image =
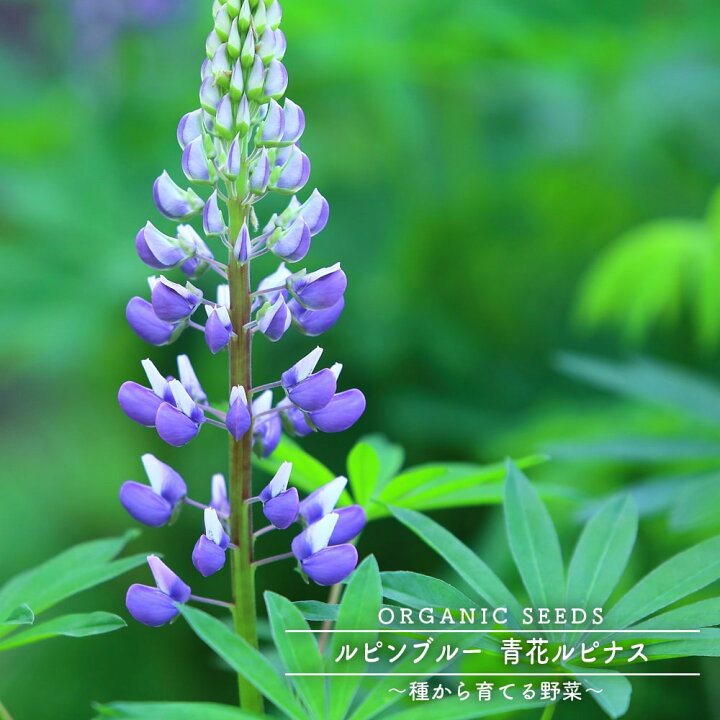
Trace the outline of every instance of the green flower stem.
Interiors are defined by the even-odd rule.
[[[551,720],[555,712],[557,705],[556,703],[552,703],[544,708],[543,712],[541,716],[540,720]]]
[[[252,495],[252,429],[236,442],[230,435],[229,448],[229,492],[231,507],[231,542],[238,547],[231,552],[234,627],[236,633],[254,647],[258,647],[255,587],[255,569],[253,565],[253,544],[252,509],[246,502]],[[243,329],[250,321],[251,304],[249,263],[240,266],[230,251],[228,278],[231,302],[230,314],[235,334],[229,345],[229,366],[230,388],[240,385],[246,388],[252,388],[252,332]],[[229,192],[228,206],[230,243],[234,243],[251,210],[251,205],[242,202],[248,182],[247,141],[243,149],[242,174],[237,184],[239,192]],[[263,698],[256,688],[238,675],[241,708],[258,713],[263,713]]]
[[[13,720],[13,719],[9,712],[2,702],[0,700],[0,720]]]

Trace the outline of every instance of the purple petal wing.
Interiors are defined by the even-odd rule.
[[[137,383],[128,381],[121,386],[118,393],[118,400],[121,408],[129,418],[142,425],[149,427],[154,427],[157,411],[162,401],[152,390]]]
[[[226,551],[217,545],[205,535],[201,535],[193,549],[192,558],[193,564],[200,574],[207,577],[216,573],[225,565],[226,559]]]
[[[158,627],[166,624],[178,616],[179,611],[172,599],[158,589],[134,583],[129,589],[126,596],[126,607],[134,619],[143,624],[152,627]]]
[[[159,407],[156,417],[156,428],[159,436],[167,443],[172,446],[177,447],[183,446],[192,440],[198,434],[200,427],[196,422],[185,415],[179,410],[168,403],[163,402]]]
[[[127,481],[121,486],[119,494],[121,503],[128,513],[136,520],[151,527],[158,527],[166,524],[171,519],[174,506],[161,496],[156,494],[151,487],[132,481]]]
[[[352,389],[338,394],[321,410],[310,413],[310,420],[319,430],[329,433],[341,432],[352,426],[364,412],[366,405],[365,397],[360,390]]]
[[[303,570],[310,579],[322,586],[329,586],[340,582],[350,575],[357,565],[358,555],[355,546],[344,544],[326,548],[306,558],[301,564]]]
[[[295,522],[298,516],[299,500],[297,489],[293,487],[281,493],[264,503],[263,508],[263,512],[272,525],[279,529],[286,529]]]

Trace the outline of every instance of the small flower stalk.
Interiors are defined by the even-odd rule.
[[[125,309],[129,326],[142,340],[157,347],[177,342],[185,332],[201,332],[211,355],[228,355],[229,378],[222,408],[212,406],[186,354],[177,356],[177,376],[167,374],[148,359],[141,362],[145,380],[124,382],[117,395],[121,408],[131,420],[156,432],[170,446],[188,445],[201,432],[224,432],[229,446],[228,479],[215,472],[208,505],[189,498],[187,484],[178,472],[149,453],[142,457],[147,482],[127,481],[120,489],[120,503],[135,520],[155,528],[174,523],[185,505],[203,509],[201,531],[192,553],[193,565],[204,578],[230,567],[235,631],[251,644],[257,645],[254,578],[257,566],[268,564],[273,558],[256,559],[255,546],[264,532],[300,526],[283,557],[293,557],[304,577],[323,586],[340,582],[353,571],[359,558],[352,542],[366,524],[362,507],[342,505],[346,479],[338,478],[302,500],[292,482],[292,464],[283,462],[272,479],[256,496],[253,491],[251,455],[271,456],[285,432],[299,437],[315,432],[338,433],[352,426],[365,410],[365,398],[358,389],[340,389],[341,364],[318,367],[324,350],[318,346],[302,358],[288,358],[288,369],[280,378],[264,377],[255,383],[252,359],[252,340],[279,343],[291,330],[313,338],[332,328],[343,311],[348,278],[339,263],[325,268],[297,267],[310,254],[313,240],[327,225],[330,206],[317,189],[304,193],[311,174],[311,162],[300,146],[306,120],[301,106],[286,97],[288,75],[282,62],[286,49],[279,0],[214,0],[213,27],[207,39],[197,106],[181,118],[177,130],[182,174],[162,170],[153,185],[151,193],[161,218],[142,227],[134,239],[139,259],[152,270],[148,292],[132,298]],[[187,584],[154,555],[147,558],[156,585],[132,585],[127,596],[127,607],[137,621],[153,627],[175,620],[180,605],[194,599]],[[287,197],[287,206],[261,223],[257,205],[270,193]],[[241,705],[250,711],[262,710],[262,700],[253,687],[241,680]],[[255,282],[251,272],[254,262],[265,256],[276,259],[276,270]],[[268,524],[256,531],[253,524],[261,519]]]

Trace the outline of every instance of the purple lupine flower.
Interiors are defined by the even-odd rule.
[[[295,220],[288,228],[284,230],[280,228],[274,231],[269,240],[268,245],[271,251],[278,257],[288,262],[297,262],[303,259],[307,254],[310,248],[311,240],[311,234],[310,229],[303,217],[299,216]]]
[[[303,276],[294,282],[292,289],[294,295],[300,304],[304,307],[311,310],[325,310],[336,305],[343,296],[347,286],[347,278],[339,263],[330,267],[321,269]]]
[[[158,230],[150,221],[137,233],[135,243],[138,255],[145,264],[154,269],[169,269],[184,261],[190,255],[181,248],[177,239],[166,235]]]
[[[218,201],[217,191],[214,191],[206,203],[203,212],[203,227],[205,234],[209,236],[220,235],[225,231],[225,220],[219,206]]]
[[[247,396],[245,390],[242,386],[234,386],[231,391],[229,403],[229,408],[226,417],[226,426],[236,442],[240,440],[250,428],[252,421],[248,404]]]
[[[201,136],[202,132],[202,109],[197,109],[184,115],[179,122],[177,130],[177,139],[182,149],[194,139]]]
[[[227,488],[224,476],[218,473],[212,476],[211,485],[211,498],[209,506],[216,510],[218,514],[225,517],[229,517],[231,509],[228,497]]]
[[[208,346],[212,353],[215,354],[228,345],[233,334],[232,322],[229,313],[230,298],[229,295],[229,287],[226,285],[219,285],[217,291],[217,303],[214,307],[210,305],[205,306],[208,317],[205,327],[205,338]]]
[[[129,301],[126,307],[126,320],[135,333],[144,341],[157,346],[170,344],[184,328],[184,324],[177,322],[170,322],[160,319],[155,312],[151,303],[141,297],[135,296]]]
[[[183,190],[172,180],[167,172],[163,171],[153,184],[153,199],[159,211],[166,217],[175,221],[180,221],[188,219],[203,209],[204,204],[201,198],[191,189]]]
[[[151,296],[153,312],[159,319],[168,323],[176,323],[189,318],[201,303],[203,293],[189,283],[184,286],[170,281],[161,276],[153,283]]]
[[[226,551],[230,543],[229,538],[214,508],[205,508],[204,515],[205,533],[199,538],[192,552],[192,562],[196,569],[205,577],[215,574],[226,564]]]
[[[156,527],[169,523],[178,509],[187,493],[187,486],[182,477],[171,467],[150,454],[146,454],[141,457],[150,486],[133,481],[127,481],[121,486],[119,495],[121,504],[133,518],[149,526]]]
[[[268,485],[261,492],[259,497],[263,504],[263,513],[273,526],[279,529],[286,529],[297,520],[299,509],[299,499],[297,489],[293,487],[288,489],[288,484],[293,464],[289,462],[283,462]]]
[[[158,627],[166,624],[176,618],[179,614],[178,605],[186,603],[190,596],[191,588],[185,583],[155,555],[150,555],[147,559],[157,587],[152,587],[134,583],[129,589],[126,596],[126,606],[132,617],[143,624],[153,627]]]
[[[163,402],[158,408],[155,420],[155,426],[159,436],[166,442],[172,446],[179,447],[186,444],[198,434],[205,419],[204,414],[180,382],[173,379],[168,382],[167,387],[172,397],[171,401]]]
[[[328,544],[331,545],[339,545],[347,543],[354,539],[364,528],[367,521],[367,517],[364,509],[359,505],[352,505],[335,509],[334,511],[338,518]]]
[[[318,347],[281,376],[281,383],[287,394],[288,399],[296,406],[304,411],[316,411],[325,407],[335,396],[337,385],[337,380],[342,367],[339,363],[315,373],[311,373],[323,349]]]
[[[302,108],[287,97],[284,102],[283,112],[284,114],[284,126],[282,140],[283,143],[294,144],[300,140],[305,128],[305,116]],[[275,41],[277,46],[277,38]]]
[[[329,308],[322,310],[310,310],[304,307],[293,298],[289,301],[288,306],[290,309],[295,327],[302,333],[310,337],[314,337],[322,334],[331,328],[337,321],[344,309],[344,298],[341,298],[336,304]]]
[[[316,522],[333,511],[338,501],[342,495],[347,484],[347,479],[343,476],[339,476],[314,491],[300,502],[299,514],[308,525],[312,524]]]
[[[292,319],[290,311],[283,297],[279,295],[272,305],[268,303],[264,308],[260,310],[258,317],[258,329],[269,339],[274,342],[278,341],[284,334],[290,326]]]
[[[267,151],[264,147],[262,151],[252,167],[250,178],[250,187],[253,192],[261,195],[265,193],[268,187],[270,180],[270,163]]]
[[[253,446],[258,455],[262,457],[268,457],[275,449],[279,443],[282,431],[282,425],[277,413],[270,413],[273,401],[273,395],[271,390],[266,390],[253,400],[251,407],[254,420],[253,429]]]
[[[150,384],[150,389],[135,382],[130,381],[123,383],[118,392],[118,400],[121,408],[129,418],[142,425],[149,427],[155,427],[155,420],[159,406],[167,399],[172,398],[168,388],[168,381],[160,374],[155,366],[148,358],[141,363]]]
[[[318,430],[328,433],[342,432],[352,426],[364,412],[366,405],[366,401],[362,392],[357,389],[350,389],[335,395],[326,406],[319,410],[308,414],[310,421]]]
[[[205,153],[202,136],[193,140],[185,147],[182,157],[182,167],[185,174],[191,182],[210,182],[210,176],[209,163]]]
[[[265,112],[265,116],[259,131],[260,133],[257,143],[258,145],[270,147],[276,146],[282,143],[285,130],[285,114],[283,110],[275,100],[271,100]]]
[[[292,194],[296,193],[304,187],[310,176],[311,168],[308,156],[296,145],[292,145],[277,152],[276,166],[271,175],[271,185],[276,191]]]
[[[347,544],[328,546],[331,537],[339,517],[336,513],[331,513],[310,525],[292,540],[292,552],[299,561],[301,569],[308,577],[321,586],[326,586],[338,583],[345,579],[357,567],[358,557],[357,550],[353,545]]]
[[[302,205],[294,195],[285,211],[279,215],[279,220],[280,224],[285,227],[299,216],[303,218],[310,229],[312,237],[318,234],[326,227],[329,216],[329,206],[326,199],[321,195],[317,189],[314,189],[309,198]]]
[[[242,264],[246,262],[250,257],[252,248],[250,234],[247,223],[243,223],[233,248],[233,252],[236,259]]]
[[[288,74],[286,69],[280,61],[273,59],[269,64],[265,76],[263,91],[264,97],[268,98],[277,99],[282,97],[287,89],[288,81]]]

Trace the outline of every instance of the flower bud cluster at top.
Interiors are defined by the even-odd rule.
[[[149,299],[134,296],[127,305],[126,320],[141,339],[158,346],[174,342],[187,329],[202,331],[211,354],[228,349],[239,336],[262,335],[276,343],[292,325],[304,335],[316,336],[333,326],[343,310],[347,278],[339,264],[313,271],[287,267],[306,258],[313,237],[323,230],[330,216],[327,200],[315,189],[302,201],[297,196],[309,179],[311,162],[299,146],[306,122],[302,109],[285,96],[288,78],[282,62],[287,44],[279,27],[282,13],[278,0],[214,0],[214,27],[206,42],[207,57],[201,67],[200,107],[180,118],[177,135],[182,152],[182,171],[195,189],[180,186],[164,171],[153,184],[153,197],[160,214],[178,225],[171,235],[149,222],[138,232],[134,243],[140,259],[159,274],[149,277]],[[316,431],[335,433],[351,427],[365,410],[365,398],[358,389],[337,391],[341,365],[315,370],[323,351],[317,347],[282,374],[281,378],[256,387],[232,386],[225,411],[211,406],[187,356],[177,356],[178,377],[165,375],[147,358],[142,364],[148,383],[125,382],[117,394],[121,408],[135,422],[154,429],[165,442],[177,448],[191,441],[206,424],[227,431],[237,443],[249,437],[254,451],[265,458],[276,449],[283,431],[300,436]],[[333,511],[344,487],[344,477],[300,502],[296,488],[288,489],[291,467],[285,463],[258,498],[272,527],[285,529],[300,519],[305,528],[291,544],[301,572],[322,585],[339,582],[354,569],[358,557],[354,547],[348,543],[365,525],[362,509],[352,506]],[[127,481],[121,489],[121,503],[135,519],[155,527],[173,521],[183,503],[205,507],[205,531],[193,550],[194,565],[205,576],[223,567],[227,549],[234,549],[228,534],[231,511],[223,477],[215,474],[210,505],[188,500],[186,483],[176,471],[149,454],[142,457],[150,485]],[[127,600],[132,614],[147,624],[160,624],[176,614],[176,605],[191,597],[185,585],[155,557],[150,564],[158,587],[133,586]],[[279,259],[278,269],[247,290],[248,322],[233,324],[232,269],[242,268],[250,278],[250,263],[268,253]],[[254,205],[270,192],[289,196],[287,207],[261,227]],[[222,279],[209,299],[195,283],[210,271]],[[225,245],[226,262],[217,259],[211,245]],[[176,269],[186,280],[168,277]]]

